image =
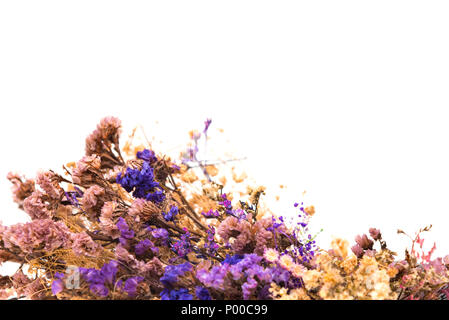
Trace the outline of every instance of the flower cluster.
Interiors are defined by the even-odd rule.
[[[20,269],[11,277],[0,277],[0,298],[13,297],[35,299],[146,299],[151,300],[296,299],[447,299],[449,292],[449,257],[433,258],[435,246],[429,251],[424,250],[422,233],[431,228],[424,228],[410,238],[412,244],[402,260],[389,249],[379,229],[371,228],[368,233],[357,236],[353,244],[343,239],[335,239],[328,250],[319,247],[309,227],[315,208],[296,202],[290,215],[276,216],[259,200],[265,193],[265,187],[245,185],[247,178],[232,176],[233,181],[246,187],[247,192],[236,192],[217,165],[201,159],[202,137],[205,146],[210,134],[211,119],[206,120],[203,130],[190,132],[191,143],[177,160],[150,150],[150,146],[120,147],[121,121],[107,116],[86,139],[85,153],[80,160],[68,163],[61,174],[51,171],[40,171],[34,180],[10,173],[7,178],[12,183],[13,199],[29,216],[29,222],[7,226],[0,225],[0,264],[8,261],[18,263]]]
[[[127,168],[125,174],[119,173],[116,180],[127,192],[132,192],[133,197],[145,199],[154,202],[159,203],[163,201],[165,197],[163,192],[160,187],[159,182],[154,180],[154,171],[149,161],[144,161],[141,169],[137,169]]]

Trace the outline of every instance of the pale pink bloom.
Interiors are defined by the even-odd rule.
[[[101,160],[99,156],[93,154],[88,156],[84,156],[81,160],[76,163],[76,167],[72,171],[72,176],[73,182],[77,184],[81,184],[85,182],[91,182],[94,180],[89,173],[89,170],[96,170],[100,169],[101,165]]]
[[[91,238],[87,233],[84,232],[80,233],[73,233],[71,239],[73,243],[72,248],[74,253],[79,256],[85,255],[86,256],[98,256],[102,251],[102,247]]]
[[[370,228],[369,231],[371,237],[375,240],[380,240],[381,238],[381,233],[379,229],[374,228]]]
[[[134,217],[136,216],[140,216],[142,213],[145,206],[146,201],[143,199],[136,199],[132,204],[128,212],[129,215]]]
[[[47,203],[43,199],[44,195],[40,190],[35,190],[31,195],[24,200],[23,205],[24,211],[33,219],[46,219],[51,218],[52,214],[50,210],[48,210]]]
[[[52,251],[58,248],[65,248],[70,246],[70,237],[71,233],[64,223],[60,222],[55,222],[50,219],[37,219],[27,223],[21,223],[4,228],[1,232],[1,237],[4,243],[5,248],[11,248],[15,246],[19,247],[24,253],[31,253],[35,250],[41,249],[48,251]]]
[[[29,179],[24,179],[20,176],[17,174],[10,172],[9,172],[7,176],[7,178],[12,184],[12,188],[11,186],[13,196],[13,200],[20,206],[18,207],[22,207],[23,203],[24,200],[29,196],[30,196],[35,189],[35,184],[33,180]]]
[[[97,205],[99,201],[98,198],[103,195],[104,195],[104,189],[97,185],[94,185],[90,187],[84,192],[83,198],[81,199],[81,203],[86,210],[93,208]]]
[[[119,141],[119,137],[121,132],[121,122],[118,118],[112,117],[103,118],[97,126],[97,129],[92,132],[86,139],[86,155],[101,154],[105,151],[105,147],[110,148],[112,143],[113,144],[117,145]]]
[[[11,278],[11,280],[14,288],[18,296],[24,295],[26,290],[26,287],[33,281],[25,275],[22,270],[18,270]]]

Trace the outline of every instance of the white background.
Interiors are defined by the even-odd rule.
[[[60,170],[62,164],[79,159],[83,153],[85,137],[103,116],[114,115],[122,119],[127,133],[134,125],[141,124],[150,136],[158,135],[166,149],[175,149],[187,140],[188,129],[201,128],[207,116],[213,119],[212,129],[223,128],[230,145],[222,149],[249,159],[238,164],[247,167],[252,177],[271,189],[268,198],[280,194],[282,199],[273,206],[282,214],[291,214],[293,201],[302,200],[302,191],[307,190],[305,200],[318,209],[312,223],[314,230],[325,229],[317,240],[326,248],[332,235],[352,239],[372,226],[380,227],[392,248],[401,251],[409,243],[396,233],[398,227],[412,233],[420,227],[433,223],[435,229],[427,235],[428,242],[437,241],[438,255],[449,253],[447,225],[449,210],[448,96],[449,76],[449,7],[446,1],[160,1],[16,1],[0,1],[0,103],[1,113],[0,218],[6,224],[25,219],[12,201],[6,175],[11,169],[32,176],[39,168]],[[279,193],[278,184],[287,184],[287,192]],[[220,154],[221,145],[214,145],[216,153]]]

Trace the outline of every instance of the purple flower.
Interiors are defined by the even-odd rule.
[[[116,182],[120,184],[127,192],[132,192],[133,196],[151,201],[157,203],[161,202],[166,198],[158,182],[154,180],[154,171],[149,162],[145,161],[142,166],[142,170],[127,168],[125,174],[120,173],[117,175]]]
[[[57,295],[59,293],[64,289],[64,285],[62,280],[60,279],[54,279],[52,283],[51,288],[53,295]]]
[[[214,241],[215,229],[214,227],[208,226],[207,237],[204,246],[209,254],[214,255],[217,251],[219,247],[219,245]]]
[[[100,271],[102,273],[101,274],[106,282],[112,284],[114,281],[116,276],[118,263],[115,261],[111,261],[108,263],[103,265]]]
[[[152,150],[144,149],[143,151],[139,151],[136,155],[138,159],[143,159],[141,160],[147,161],[151,164],[157,161],[157,158]]]
[[[224,284],[225,278],[228,273],[230,265],[228,264],[221,265],[217,265],[213,267],[210,271],[204,270],[206,269],[201,269],[196,272],[196,276],[198,280],[204,284],[204,285],[215,289],[222,290],[224,289]]]
[[[193,297],[186,288],[182,288],[178,290],[172,290],[164,289],[161,293],[161,300],[191,300],[194,298]]]
[[[352,245],[351,249],[354,254],[359,258],[363,256],[364,252],[363,248],[358,244],[357,244],[353,246]]]
[[[172,287],[178,281],[178,277],[182,276],[183,275],[187,272],[192,270],[192,266],[189,262],[185,262],[185,263],[177,265],[170,265],[165,268],[165,270],[164,274],[160,279],[161,283],[166,287]]]
[[[93,283],[95,284],[91,284],[90,287],[91,292],[98,296],[103,297],[105,297],[109,295],[109,289],[103,284],[97,283]]]
[[[66,274],[58,272],[54,274],[54,278],[56,279],[60,279],[60,280],[64,279],[65,275]]]
[[[197,286],[195,292],[196,297],[200,300],[211,300],[211,297],[209,292],[206,288],[199,286]]]
[[[135,235],[133,230],[131,230],[125,220],[121,217],[120,216],[116,225],[118,229],[119,229],[121,233],[121,237],[125,239],[132,239],[134,236]]]
[[[152,236],[157,239],[161,239],[164,240],[168,239],[169,234],[167,230],[163,228],[160,228],[152,230]]]
[[[226,194],[222,194],[222,196],[221,196],[223,200],[220,202],[218,203],[221,205],[225,207],[227,215],[228,214],[232,214],[232,205],[231,201],[227,199],[227,195]]]
[[[216,209],[215,211],[211,209],[207,212],[203,212],[201,213],[204,217],[209,218],[218,217],[219,215],[219,213]]]
[[[91,284],[99,284],[99,283],[103,284],[105,281],[105,279],[103,275],[100,270],[95,269],[91,268],[92,269],[79,268],[80,273],[84,278],[85,280]]]
[[[254,292],[257,287],[258,283],[257,281],[252,278],[249,278],[242,286],[243,298],[246,300],[250,299],[251,296]]]
[[[207,119],[205,122],[205,127],[203,131],[205,135],[206,134],[207,136],[207,132],[212,121],[211,119]]]

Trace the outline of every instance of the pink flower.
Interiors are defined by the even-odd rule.
[[[7,176],[7,179],[13,184],[12,186],[13,200],[20,206],[18,207],[22,207],[23,201],[29,196],[30,196],[35,189],[35,184],[33,180],[29,179],[23,181],[21,177],[17,174],[15,174],[11,172],[9,172]]]

